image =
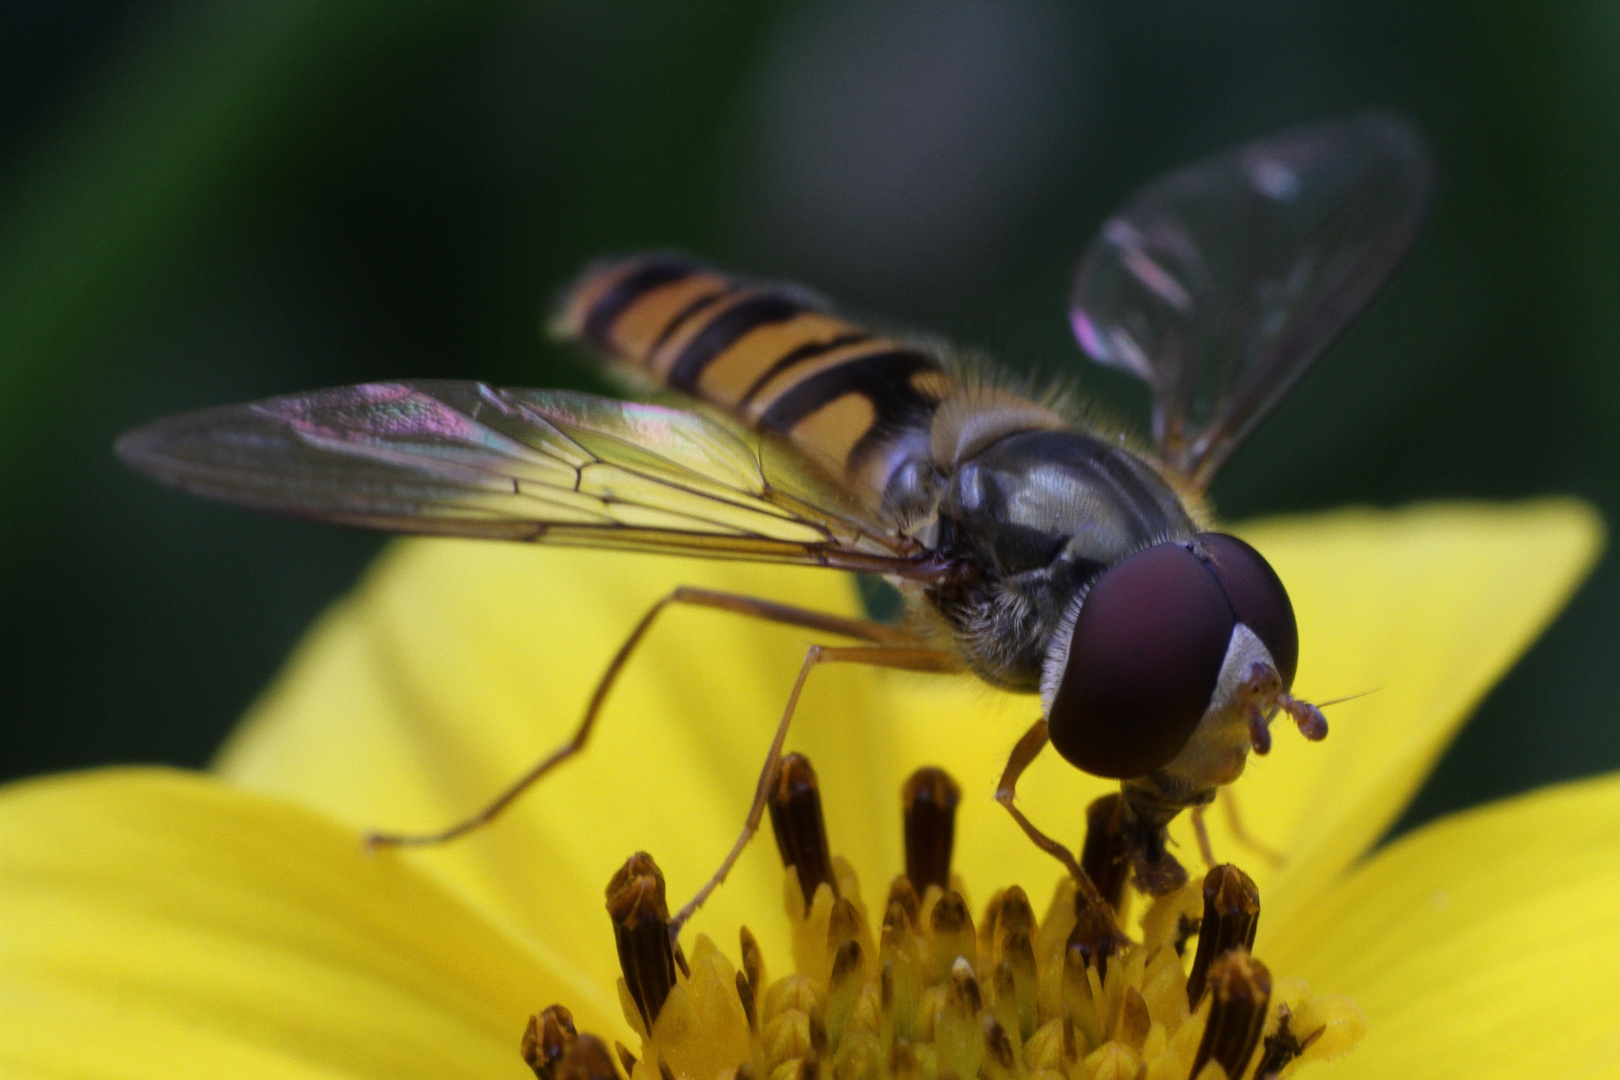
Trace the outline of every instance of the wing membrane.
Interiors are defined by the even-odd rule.
[[[1070,303],[1071,320],[1083,349],[1098,363],[1128,371],[1149,383],[1154,399],[1153,434],[1162,460],[1204,487],[1233,450],[1388,279],[1415,236],[1429,202],[1433,176],[1423,139],[1408,122],[1386,114],[1363,114],[1329,123],[1295,128],[1197,162],[1148,185],[1107,221],[1083,257]]]
[[[161,480],[202,495],[256,508],[381,529],[819,565],[928,577],[925,551],[889,531],[793,450],[716,413],[624,402],[577,393],[491,387],[474,381],[404,381],[344,387],[176,416],[124,436],[117,449],[127,463]]]

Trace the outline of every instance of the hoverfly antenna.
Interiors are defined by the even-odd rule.
[[[1381,687],[1368,690],[1315,704],[1291,696],[1285,692],[1279,692],[1274,699],[1277,706],[1293,718],[1302,735],[1311,741],[1319,741],[1325,738],[1328,732],[1328,725],[1321,709],[1357,699],[1377,692]]]
[[[1317,703],[1317,708],[1325,708],[1358,699],[1378,692],[1384,688],[1378,687],[1333,699]]]
[[[1293,718],[1301,734],[1310,741],[1319,741],[1325,738],[1328,733],[1328,725],[1325,717],[1318,706],[1294,697],[1285,692],[1279,692],[1274,699],[1276,704]]]
[[[1278,711],[1289,714],[1304,737],[1311,741],[1321,741],[1328,734],[1328,724],[1319,706],[1293,696],[1286,690],[1275,667],[1266,662],[1256,662],[1251,668],[1247,682],[1249,734],[1255,754],[1263,756],[1268,753],[1272,744],[1270,723]]]

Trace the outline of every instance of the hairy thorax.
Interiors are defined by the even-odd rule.
[[[927,596],[946,621],[973,670],[990,683],[1017,691],[1036,692],[1051,639],[1075,614],[1089,584],[1108,567],[1132,553],[1161,542],[1191,537],[1197,529],[1178,496],[1156,471],[1130,451],[1091,434],[1070,430],[1036,430],[1016,432],[997,440],[934,479],[933,514],[925,541],[966,569],[960,576],[931,588]]]

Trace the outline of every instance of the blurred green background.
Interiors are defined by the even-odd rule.
[[[1365,106],[1396,107],[1431,133],[1443,176],[1438,211],[1415,256],[1375,307],[1228,468],[1215,490],[1226,517],[1426,498],[1582,494],[1620,522],[1620,7],[1583,0],[1545,2],[1017,0],[414,2],[35,0],[0,7],[0,689],[5,777],[118,760],[201,764],[315,614],[356,577],[377,539],[193,502],[121,470],[108,449],[118,431],[168,412],[330,384],[394,376],[478,377],[517,385],[599,387],[589,369],[540,339],[536,325],[552,291],[593,255],[674,246],[748,272],[799,279],[852,306],[934,329],[1020,365],[1061,371],[1079,362],[1062,311],[1076,252],[1113,203],[1160,170],[1283,123]],[[1489,797],[1620,764],[1613,656],[1620,637],[1620,574],[1611,556],[1549,635],[1491,697],[1408,815],[1407,824]],[[1101,375],[1086,383],[1107,397],[1129,392]]]

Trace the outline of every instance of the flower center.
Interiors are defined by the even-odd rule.
[[[959,788],[941,769],[921,769],[903,787],[906,873],[894,879],[877,920],[870,919],[858,881],[845,860],[830,856],[815,773],[802,755],[784,758],[771,793],[771,821],[783,862],[795,972],[770,981],[757,942],[745,926],[740,933],[738,969],[707,936],[698,935],[690,961],[671,938],[662,875],[646,853],[633,855],[608,885],[608,907],[624,976],[619,985],[624,1017],[641,1039],[641,1055],[575,1030],[569,1010],[556,1004],[531,1019],[521,1050],[539,1080],[620,1080],[614,1057],[632,1080],[1240,1080],[1287,1076],[1307,1061],[1336,1059],[1358,1042],[1364,1026],[1354,1002],[1313,994],[1300,980],[1278,980],[1251,953],[1261,905],[1253,881],[1234,865],[1217,866],[1204,879],[1149,902],[1134,941],[1118,930],[1128,905],[1119,795],[1092,804],[1081,863],[1096,883],[1101,903],[1065,877],[1039,920],[1025,891],[1016,884],[993,894],[976,924],[950,865]]]

